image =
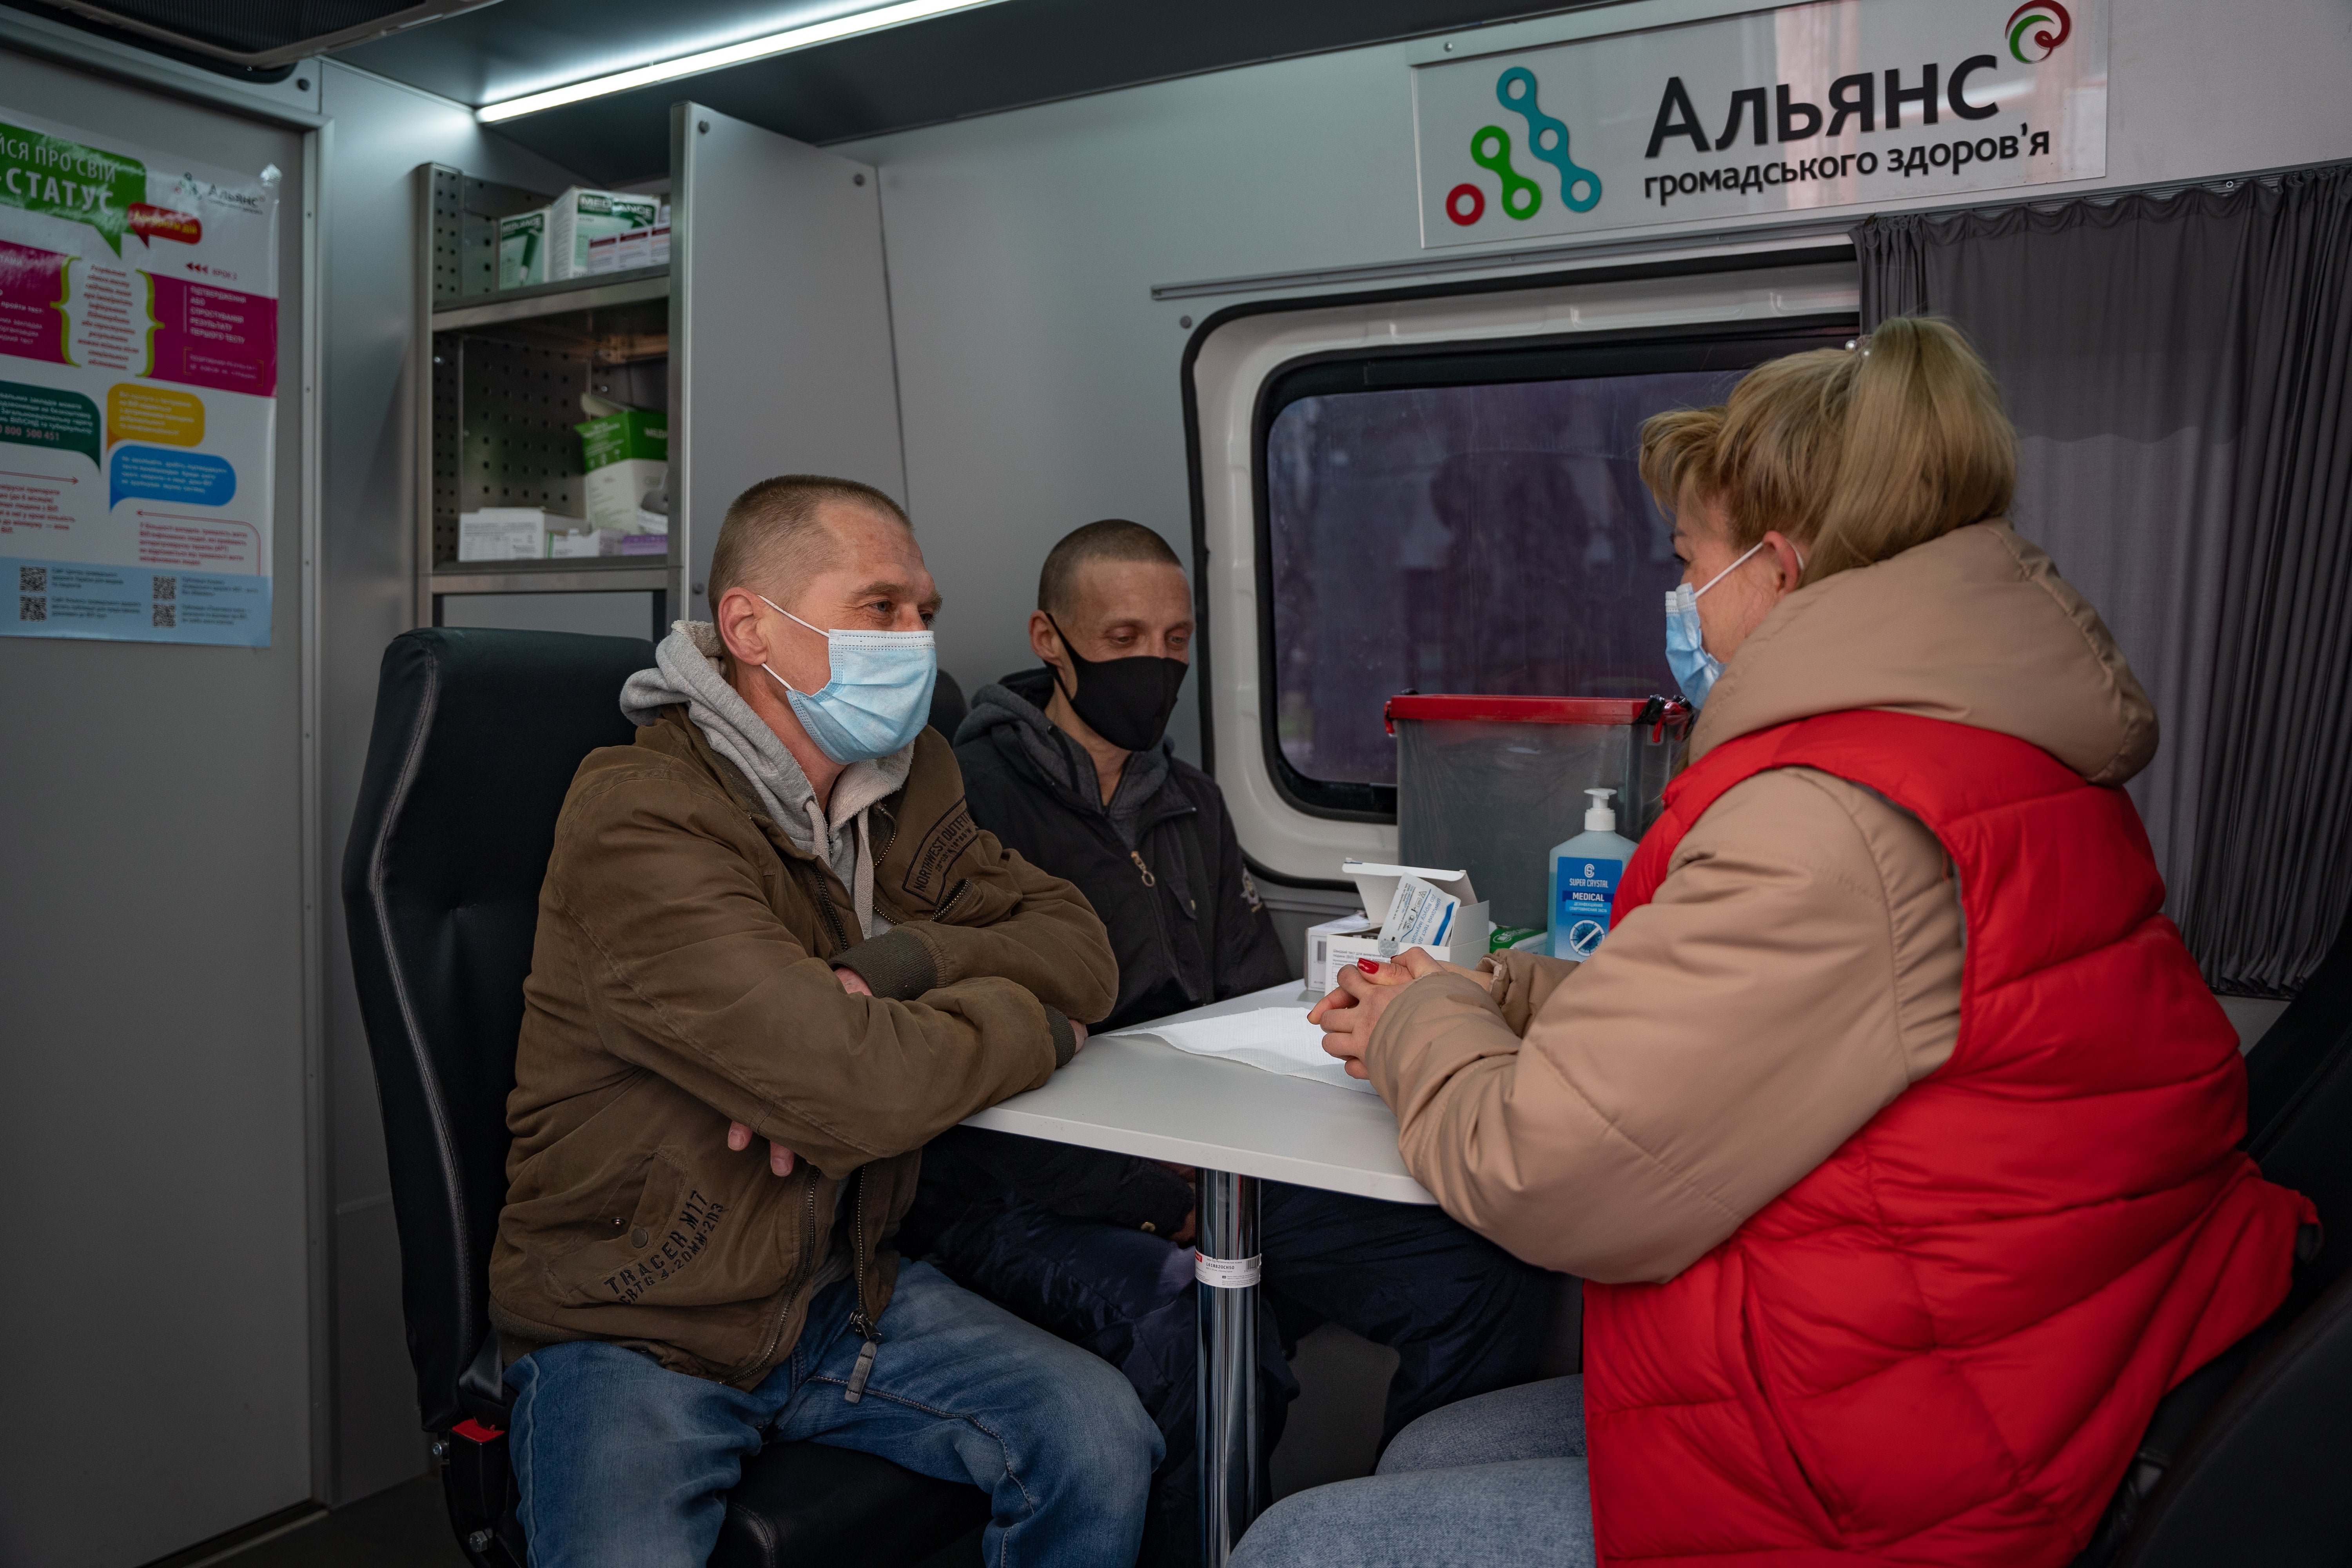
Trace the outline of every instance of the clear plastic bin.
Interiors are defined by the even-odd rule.
[[[1692,710],[1677,698],[1643,700],[1407,694],[1389,700],[1384,717],[1398,743],[1399,859],[1406,864],[1465,868],[1497,926],[1543,927],[1546,914],[1549,852],[1582,829],[1589,787],[1614,788],[1618,833],[1638,840],[1660,813],[1663,791],[1681,756]]]

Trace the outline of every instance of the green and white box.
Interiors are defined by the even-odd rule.
[[[567,190],[549,209],[550,279],[587,277],[591,271],[591,246],[595,240],[614,237],[630,231],[652,228],[661,205],[658,197],[572,187]]]
[[[498,287],[504,290],[550,280],[548,231],[551,209],[544,207],[499,219],[499,266]]]
[[[621,530],[632,534],[667,531],[666,521],[640,509],[646,493],[663,489],[667,482],[667,415],[656,411],[624,408],[575,425],[583,441],[587,521],[595,528]],[[659,529],[648,525],[658,521]]]

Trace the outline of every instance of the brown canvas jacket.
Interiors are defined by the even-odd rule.
[[[1032,867],[971,822],[952,751],[935,732],[922,732],[904,787],[870,808],[875,909],[894,929],[861,942],[847,889],[764,816],[747,780],[710,749],[679,706],[622,745],[592,752],[567,792],[545,880],[509,1111],[509,1194],[490,1261],[491,1314],[508,1360],[546,1342],[593,1338],[641,1348],[674,1370],[751,1387],[795,1342],[839,1212],[845,1216],[864,1312],[877,1321],[897,1277],[888,1238],[913,1195],[921,1144],[978,1110],[1042,1083],[1073,1054],[1072,1019],[1097,1021],[1114,1005],[1117,969],[1103,927],[1076,889]],[[724,1141],[731,1119],[799,1154],[790,1177],[772,1175],[764,1142],[730,1153]],[[836,965],[858,972],[876,994],[850,995],[832,973]]]
[[[1372,1082],[1398,1114],[1406,1164],[1452,1214],[1526,1259],[1606,1282],[1663,1281],[1680,1272],[1812,1169],[1890,1101],[1948,1060],[1957,1038],[1965,931],[1942,846],[1916,819],[1871,791],[1816,770],[1790,767],[1758,774],[1726,792],[1681,840],[1653,902],[1629,913],[1582,966],[1528,954],[1501,954],[1488,984],[1437,975],[1414,983],[1385,1010],[1365,1054]],[[1692,759],[1738,736],[1818,713],[1878,708],[1995,730],[2043,748],[2094,783],[2120,784],[2146,765],[2157,745],[2155,711],[2097,615],[2034,546],[2000,521],[1970,525],[1878,564],[1837,574],[1792,594],[1749,636],[1712,690],[1693,734]]]

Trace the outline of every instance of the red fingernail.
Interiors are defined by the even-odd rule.
[[[1358,969],[1369,974],[1377,974],[1381,967],[1377,961],[1367,958],[1359,958],[1356,962]]]

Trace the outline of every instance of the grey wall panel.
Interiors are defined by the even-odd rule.
[[[869,168],[687,103],[674,110],[671,408],[674,531],[682,531],[689,616],[709,618],[708,603],[699,592],[724,511],[736,494],[761,479],[794,471],[855,479],[903,500],[906,496],[877,183]]]
[[[309,1229],[306,1171],[301,750],[303,420],[300,384],[303,141],[299,135],[11,55],[0,55],[0,106],[237,170],[288,172],[279,217],[279,374],[269,648],[0,638],[0,679],[10,741],[0,748],[0,821],[8,825],[0,885],[0,989],[6,1024],[0,1057],[0,1189],[22,1215],[33,1268],[0,1299],[0,1377],[11,1419],[0,1424],[0,1562],[42,1565],[138,1563],[305,1499],[311,1493]],[[59,1440],[58,1420],[103,1422],[101,1447]]]
[[[377,1100],[351,976],[336,878],[365,754],[381,656],[387,642],[414,623],[415,435],[407,368],[416,288],[412,174],[417,163],[438,161],[493,180],[552,191],[578,182],[570,174],[488,132],[460,107],[331,61],[322,67],[322,107],[334,122],[325,230],[321,707],[320,768],[327,879],[324,922],[335,1428],[331,1473],[320,1480],[323,1500],[341,1503],[419,1474],[425,1465],[397,1301],[399,1274]]]
[[[881,166],[911,500],[949,605],[939,625],[942,662],[970,683],[1031,662],[1022,625],[1044,550],[1072,525],[1108,514],[1134,517],[1189,551],[1189,512],[1178,377],[1186,316],[1198,319],[1249,293],[1154,302],[1154,284],[1399,262],[1419,258],[1408,62],[1443,55],[1434,38],[1256,66],[835,145],[835,152]],[[2216,7],[2192,0],[2135,0],[2115,7],[2107,184],[2189,178],[2352,156],[2352,98],[2338,88],[2352,61],[2352,32],[2343,7],[2271,0]],[[1464,49],[1490,50],[1746,10],[1744,0],[1647,0],[1462,35]],[[1668,223],[1612,237],[1687,237],[1693,225]],[[1197,710],[1189,700],[1178,713],[1179,745],[1189,745]],[[1331,285],[1300,283],[1284,292],[1320,293]],[[1950,200],[1924,189],[1919,205]]]

